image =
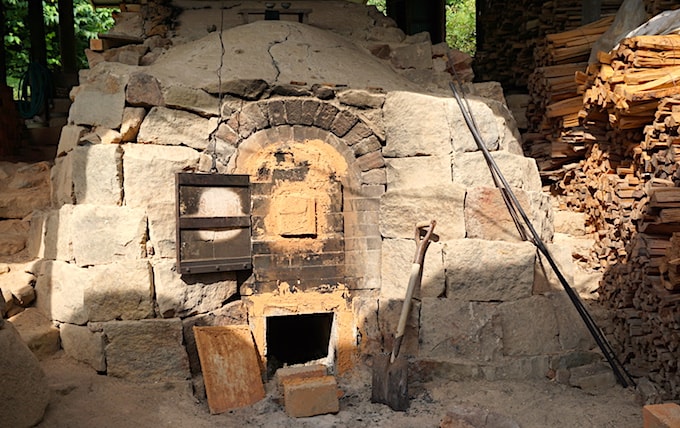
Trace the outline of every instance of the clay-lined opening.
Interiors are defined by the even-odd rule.
[[[266,324],[267,364],[268,376],[272,375],[277,369],[287,365],[302,364],[328,357],[334,314],[329,312],[327,313],[318,313],[267,317]]]

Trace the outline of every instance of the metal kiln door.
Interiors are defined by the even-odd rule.
[[[250,179],[248,175],[237,175],[177,173],[176,178],[177,269],[180,274],[192,274],[252,269],[251,245],[250,190]]]

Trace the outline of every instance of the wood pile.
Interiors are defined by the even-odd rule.
[[[544,40],[536,47],[534,54],[535,63],[540,64],[529,77],[528,86],[531,101],[527,109],[529,131],[524,136],[524,153],[536,159],[543,178],[552,182],[561,179],[567,166],[576,163],[584,157],[586,147],[602,139],[604,135],[597,127],[593,133],[580,124],[579,113],[583,106],[582,96],[578,89],[580,82],[576,76],[585,76],[587,61],[594,42],[609,28],[613,18],[607,17],[593,23],[560,33],[546,35]]]
[[[593,145],[569,183],[565,183],[566,188],[586,188],[587,192],[571,192],[574,197],[586,197],[574,205],[585,210],[590,232],[594,232],[596,239],[593,251],[597,266],[607,269],[599,291],[601,301],[615,310],[615,327],[612,333],[620,347],[618,354],[627,358],[629,368],[634,375],[646,376],[661,388],[662,399],[677,399],[680,395],[680,373],[677,368],[680,351],[680,164],[680,94],[672,95],[675,88],[666,84],[661,76],[675,76],[677,67],[669,60],[666,67],[655,61],[652,67],[647,58],[673,58],[677,52],[665,52],[659,46],[666,46],[669,51],[680,36],[642,36],[623,41],[608,62],[603,63],[593,79],[594,85],[585,92],[584,103],[590,111],[582,117],[599,116],[598,126],[607,128],[607,142]]]
[[[537,0],[499,0],[492,3],[482,2],[478,4],[477,39],[478,43],[474,66],[477,81],[499,81],[506,91],[513,89],[526,89],[529,76],[536,66],[534,59],[535,46],[547,35],[574,30],[582,26],[582,0],[547,1]],[[615,14],[623,0],[603,0],[601,6],[601,16],[610,16]],[[560,54],[565,54],[569,51],[564,51]]]

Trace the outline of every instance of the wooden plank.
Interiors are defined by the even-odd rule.
[[[198,352],[205,384],[208,403],[211,414],[218,414],[234,409],[249,406],[266,397],[257,353],[250,329],[247,325],[226,326],[193,327]]]

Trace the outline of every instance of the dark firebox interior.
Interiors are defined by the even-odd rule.
[[[308,314],[268,317],[266,323],[266,330],[268,375],[272,375],[278,368],[290,365],[305,363],[327,357],[329,348],[333,318],[333,313],[314,313]]]

